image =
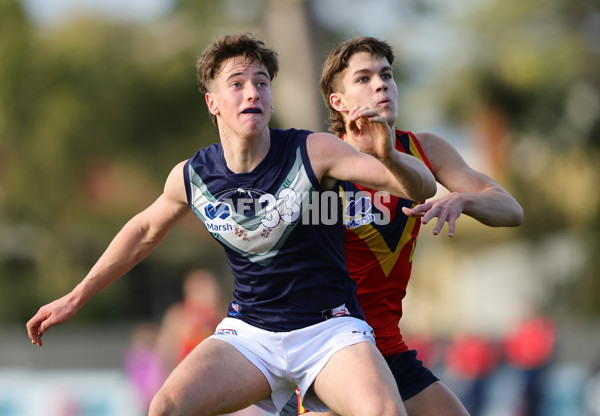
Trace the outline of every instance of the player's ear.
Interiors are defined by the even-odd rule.
[[[209,112],[213,115],[219,115],[219,111],[217,102],[216,101],[214,96],[210,92],[206,92],[208,93],[205,93],[205,99]]]
[[[347,112],[349,111],[343,100],[343,96],[337,93],[333,93],[329,95],[329,100],[330,104],[333,108],[334,109],[339,112]]]

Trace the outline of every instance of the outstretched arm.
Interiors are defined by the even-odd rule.
[[[350,114],[352,121],[352,138],[355,148],[336,137],[325,133],[310,134],[307,145],[311,163],[320,180],[331,178],[338,180],[348,180],[369,188],[387,191],[397,196],[417,201],[423,200],[434,195],[436,187],[435,179],[425,164],[415,157],[395,150],[394,144],[395,138],[394,133],[385,120],[377,111],[367,108],[362,109],[353,109]]]
[[[436,180],[451,192],[441,197],[416,206],[412,209],[402,208],[405,214],[411,216],[421,216],[423,225],[437,217],[438,219],[433,231],[434,236],[439,234],[445,223],[448,223],[448,236],[454,236],[456,221],[463,213],[486,225],[495,227],[508,226],[518,226],[522,223],[523,211],[515,198],[490,177],[473,169],[467,164],[454,147],[439,136],[429,133],[418,133],[416,135],[433,169]]]
[[[164,193],[151,205],[146,209],[132,218],[118,233],[84,279],[68,294],[40,308],[36,315],[30,319],[27,325],[28,334],[33,344],[42,345],[42,336],[51,327],[68,321],[89,299],[123,275],[144,258],[162,241],[170,229],[185,215],[189,212],[183,181],[183,162],[174,168],[166,182]]]

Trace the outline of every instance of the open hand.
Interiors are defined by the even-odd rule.
[[[464,206],[459,193],[451,193],[440,198],[417,205],[412,209],[405,207],[402,208],[403,213],[412,217],[421,217],[421,223],[426,224],[432,219],[436,217],[438,218],[437,222],[433,230],[433,235],[438,235],[446,222],[448,225],[448,236],[452,237],[454,234],[457,220],[463,212]]]

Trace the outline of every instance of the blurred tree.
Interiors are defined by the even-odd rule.
[[[521,233],[533,242],[552,234],[575,234],[591,248],[584,272],[573,271],[575,275],[557,286],[548,302],[555,309],[560,308],[580,312],[585,315],[600,315],[600,291],[590,289],[598,285],[596,272],[600,267],[600,258],[595,254],[600,246],[600,192],[597,181],[600,176],[600,4],[586,0],[537,0],[528,2],[507,0],[488,2],[459,22],[475,42],[468,43],[465,62],[471,62],[450,75],[453,83],[448,83],[447,103],[453,117],[475,125],[497,178],[513,171],[514,192],[526,211]]]
[[[0,240],[0,293],[12,293],[0,304],[0,320],[27,318],[39,305],[64,293],[80,280],[126,219],[147,205],[159,195],[168,172],[176,163],[190,156],[199,148],[218,140],[196,85],[195,59],[213,34],[201,25],[193,26],[178,14],[146,26],[87,17],[74,20],[58,26],[38,27],[29,22],[18,1],[3,0],[0,4]],[[157,272],[176,275],[185,265],[198,260],[198,253],[191,250],[178,250],[179,268],[170,270],[170,259],[159,255],[154,260]],[[118,316],[128,302],[114,302],[127,294],[133,283],[121,283],[111,293],[111,301],[100,307],[109,316]],[[205,236],[198,227],[178,231],[180,240],[167,243],[188,246],[185,240]],[[148,272],[140,268],[131,274]],[[195,242],[195,247],[202,249],[202,243]],[[89,315],[96,315],[92,306]]]

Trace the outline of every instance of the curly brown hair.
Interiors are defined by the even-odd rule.
[[[330,95],[335,92],[343,92],[343,86],[341,82],[341,74],[348,66],[349,59],[355,54],[361,52],[367,52],[374,56],[385,57],[391,66],[394,59],[392,47],[386,42],[372,37],[360,37],[348,40],[332,50],[329,54],[324,65],[321,77],[320,87],[322,95],[329,110],[329,130],[337,136],[342,136],[345,132],[345,126],[342,114],[335,110],[332,106],[329,100]]]
[[[253,34],[245,33],[247,34],[226,35],[222,36],[217,39],[208,47],[204,51],[196,63],[197,75],[197,84],[200,92],[204,94],[208,92],[210,84],[222,69],[222,65],[226,60],[237,57],[243,57],[251,63],[257,61],[264,65],[269,74],[270,80],[274,80],[279,68],[277,53],[273,50],[266,47],[264,42],[257,39]],[[216,116],[209,113],[214,124],[218,129]]]

